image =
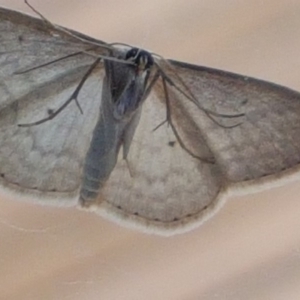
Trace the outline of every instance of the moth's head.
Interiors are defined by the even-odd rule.
[[[154,63],[154,60],[151,54],[148,52],[144,50],[137,48],[131,48],[131,49],[127,51],[125,58],[127,60],[129,60],[133,62],[136,67],[138,72],[143,72],[143,71],[151,69]]]

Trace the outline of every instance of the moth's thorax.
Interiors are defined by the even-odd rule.
[[[105,61],[106,77],[107,75],[112,102],[114,105],[114,115],[117,120],[130,118],[135,112],[143,101],[146,87],[151,69],[154,64],[153,56],[147,51],[136,48],[132,48],[125,52],[120,52],[120,58],[124,59],[124,63],[108,60]]]

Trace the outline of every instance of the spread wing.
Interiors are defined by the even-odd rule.
[[[247,186],[251,186],[259,188],[276,179],[285,178],[298,172],[300,159],[300,95],[292,90],[270,83],[226,72],[175,62],[160,66],[167,78],[165,91],[161,80],[157,84],[144,105],[140,122],[130,149],[129,162],[130,176],[127,164],[120,159],[102,193],[101,203],[96,209],[99,213],[147,230],[171,234],[177,231],[184,231],[200,224],[218,210],[228,191]],[[153,132],[154,128],[165,120],[168,111],[176,132],[166,123]],[[168,98],[169,108],[167,109],[166,98]]]
[[[105,55],[107,50],[102,42],[98,42],[99,46],[92,45],[88,42],[93,40],[78,34],[81,40],[52,27],[43,20],[36,19],[20,13],[0,8],[0,145],[0,179],[1,185],[15,191],[50,198],[69,199],[77,196],[84,158],[90,143],[91,135],[97,120],[101,98],[102,66],[98,65],[92,71],[91,66],[96,60],[95,55]],[[27,124],[47,118],[67,101],[81,82],[84,84],[77,94],[78,105],[73,101],[51,120],[38,125],[26,127],[19,127],[20,124]],[[83,82],[84,77],[90,71],[87,81]]]

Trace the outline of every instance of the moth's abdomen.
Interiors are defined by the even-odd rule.
[[[118,131],[116,126],[112,124],[106,119],[106,123],[105,124],[101,117],[94,130],[90,147],[86,156],[82,178],[82,184],[80,194],[81,203],[89,205],[85,202],[96,200],[100,190],[108,178],[116,163],[119,150],[117,134]]]
[[[80,201],[84,204],[88,204],[89,201],[92,201],[96,199],[98,195],[101,188],[107,179],[109,175],[110,174],[105,174],[102,169],[102,164],[101,162],[94,165],[89,165],[88,161],[85,165],[83,177],[82,181],[83,181],[80,193]],[[89,162],[92,163],[92,161]]]

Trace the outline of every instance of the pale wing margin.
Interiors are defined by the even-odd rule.
[[[49,27],[44,21],[16,12],[0,8],[0,150],[0,184],[7,190],[30,196],[34,195],[44,203],[43,197],[49,198],[48,203],[62,204],[61,200],[76,199],[78,193],[83,162],[99,112],[103,77],[102,64],[95,68],[84,84],[77,97],[80,107],[73,101],[58,115],[53,119],[42,124],[30,127],[19,127],[18,124],[25,124],[41,120],[57,109],[68,100],[84,76],[88,71],[96,58],[88,54],[79,52],[92,49],[90,45]],[[93,54],[99,55],[105,54],[107,50],[93,45]]]

